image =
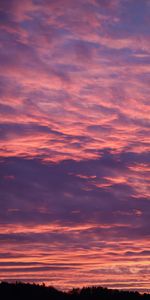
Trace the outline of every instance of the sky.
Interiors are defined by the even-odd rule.
[[[128,289],[142,291],[150,291],[150,156],[150,120],[149,83],[150,41],[149,37],[150,19],[150,0],[0,0],[0,7],[0,169],[0,280],[44,283],[63,289],[95,285],[105,286],[109,288]]]

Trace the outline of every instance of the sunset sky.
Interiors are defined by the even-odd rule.
[[[0,73],[0,244],[0,280],[43,283],[63,289],[92,285],[99,285],[111,288],[150,291],[150,123],[150,78],[149,74],[150,50],[150,0],[0,0]]]

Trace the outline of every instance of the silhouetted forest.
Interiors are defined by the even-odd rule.
[[[43,285],[19,283],[18,282],[14,283],[0,282],[0,299],[3,300],[11,299],[16,300],[35,300],[33,299],[40,300],[38,299],[45,300],[79,300],[83,299],[88,300],[117,300],[121,299],[125,300],[132,299],[150,300],[150,294],[139,294],[138,292],[124,291],[114,290],[101,287],[86,287],[79,289],[73,289],[68,292],[59,291],[53,287],[46,287],[43,283]]]

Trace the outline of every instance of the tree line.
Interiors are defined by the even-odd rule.
[[[38,300],[129,300],[150,300],[150,294],[141,294],[137,292],[129,291],[124,291],[94,286],[95,287],[84,287],[80,289],[72,289],[71,291],[65,292],[58,290],[55,288],[50,286],[48,287],[43,284],[42,285],[17,282],[16,283],[0,282],[0,300]]]

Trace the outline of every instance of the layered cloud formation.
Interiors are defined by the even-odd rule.
[[[14,0],[1,0],[1,25],[0,29],[1,41],[1,69],[0,112],[1,116],[0,127],[0,169],[1,183],[0,238],[1,242],[0,259],[0,278],[10,280],[20,279],[25,281],[44,282],[63,288],[86,285],[99,284],[110,287],[137,289],[147,291],[149,287],[149,265],[150,247],[149,243],[150,195],[150,151],[149,60],[150,49],[149,32],[149,20],[150,4],[148,0],[28,0],[24,1]]]

